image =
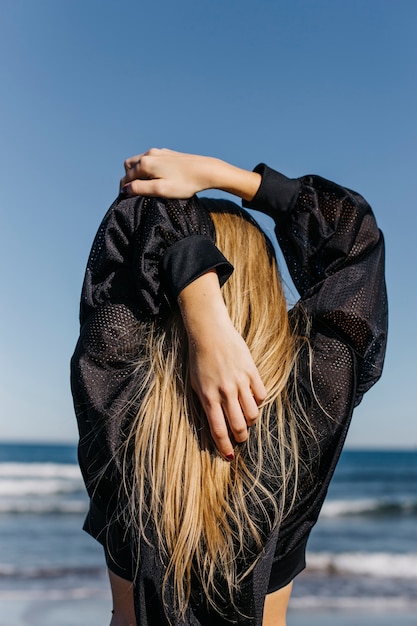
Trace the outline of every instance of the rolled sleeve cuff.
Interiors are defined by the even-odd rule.
[[[242,201],[243,208],[251,208],[260,211],[268,215],[278,222],[286,217],[292,209],[298,196],[300,188],[300,179],[291,179],[261,163],[254,168],[254,171],[262,175],[262,180],[259,188],[252,201]]]
[[[163,283],[168,296],[172,302],[176,302],[179,294],[185,287],[210,270],[216,269],[220,285],[223,285],[233,272],[233,267],[218,249],[210,238],[204,235],[192,235],[176,242],[167,249],[162,259]]]

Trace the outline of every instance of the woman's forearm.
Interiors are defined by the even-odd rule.
[[[217,159],[213,159],[212,176],[210,187],[231,193],[247,201],[251,201],[255,195],[261,183],[261,175],[255,172],[246,170]]]
[[[233,460],[233,445],[231,438],[240,443],[246,440],[248,426],[252,425],[258,416],[258,405],[265,399],[266,391],[246,344],[231,322],[221,294],[217,273],[211,271],[196,279],[179,294],[178,301],[188,335],[191,382],[206,414],[213,439],[221,454],[230,461]]]
[[[152,149],[147,152],[130,158],[125,161],[125,168],[126,174],[120,181],[121,192],[130,195],[159,196],[169,198],[187,198],[201,191],[212,188],[221,190],[231,193],[248,201],[252,200],[261,183],[261,177],[258,173],[239,168],[217,158],[175,152],[167,149]]]

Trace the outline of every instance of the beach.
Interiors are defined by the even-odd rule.
[[[308,567],[295,581],[288,616],[288,626],[408,626],[417,622],[417,453],[409,451],[344,451],[318,523],[310,538],[307,556]],[[76,460],[76,446],[0,444],[0,626],[108,626],[111,616],[111,600],[101,547],[81,530],[88,503]]]

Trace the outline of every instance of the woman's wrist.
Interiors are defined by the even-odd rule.
[[[216,270],[211,270],[198,278],[182,290],[178,298],[178,302],[188,336],[191,341],[199,343],[210,337],[213,327],[223,320],[228,320],[228,313],[221,292]]]
[[[241,198],[246,201],[251,201],[258,190],[262,179],[259,173],[243,169],[228,163],[219,159],[213,159],[213,165],[210,183],[210,188],[214,188],[231,193]]]

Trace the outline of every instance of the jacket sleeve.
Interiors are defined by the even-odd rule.
[[[212,269],[216,269],[222,285],[234,270],[215,245],[215,230],[211,218],[196,197],[186,200],[167,200],[159,198],[124,198],[119,197],[107,212],[97,233],[88,260],[81,300],[80,320],[82,324],[94,309],[108,302],[129,302],[136,307],[144,318],[164,314],[175,301],[180,291],[199,276]]]
[[[292,278],[301,296],[301,303],[315,326],[334,333],[353,349],[359,363],[356,392],[356,404],[360,401],[363,394],[381,375],[385,351],[387,328],[387,302],[384,275],[384,242],[370,207],[359,194],[317,176],[308,176],[298,179],[290,179],[262,164],[255,169],[263,175],[261,185],[253,200],[246,205],[270,215],[275,221],[277,238],[286,261]]]

